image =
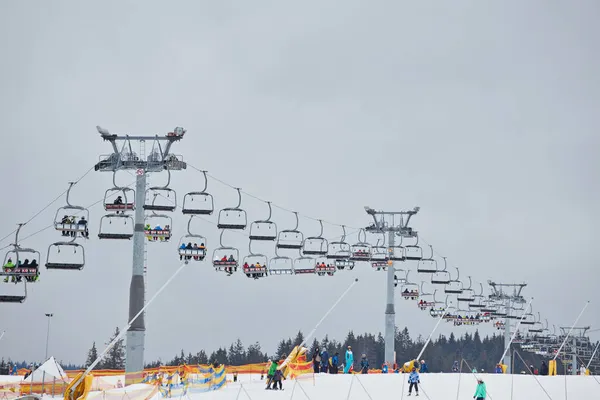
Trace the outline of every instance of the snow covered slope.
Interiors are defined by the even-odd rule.
[[[242,400],[290,399],[293,391],[293,399],[309,399],[346,400],[350,392],[349,400],[375,400],[400,399],[407,396],[408,391],[407,376],[396,374],[346,375],[335,375],[317,374],[315,379],[304,377],[299,380],[294,388],[294,381],[283,381],[284,391],[265,391],[265,381],[242,379],[241,383],[229,383],[227,387],[217,392],[189,395],[194,399],[209,399],[222,400],[237,399]],[[600,380],[594,376],[563,376],[547,377],[547,376],[480,374],[487,386],[489,400],[500,400],[565,399],[565,383],[568,399],[585,399],[600,398]],[[422,374],[421,379],[421,389],[419,398],[436,400],[473,399],[477,379],[471,374]]]

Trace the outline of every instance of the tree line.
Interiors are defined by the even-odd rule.
[[[465,368],[482,370],[492,373],[504,350],[504,338],[500,335],[487,336],[482,339],[477,329],[474,333],[466,332],[457,337],[453,332],[448,337],[441,335],[431,341],[422,357],[428,364],[430,372],[449,372],[454,361],[466,360]],[[268,354],[262,350],[260,343],[256,342],[245,347],[239,338],[228,347],[221,347],[209,354],[203,348],[195,353],[181,351],[170,360],[157,359],[146,363],[145,368],[155,368],[162,365],[173,366],[184,364],[197,364],[218,363],[228,365],[240,365],[265,362],[269,359],[281,359],[286,357],[296,345],[303,343],[305,338],[300,330],[294,338],[280,339],[275,354]],[[362,354],[366,355],[371,368],[380,369],[384,361],[384,338],[381,333],[375,334],[365,333],[357,335],[350,330],[343,341],[330,338],[326,335],[320,339],[314,338],[309,342],[309,359],[318,346],[321,350],[326,349],[331,356],[338,352],[343,360],[347,346],[352,346],[355,362],[359,361]],[[413,339],[406,327],[401,330],[396,328],[395,338],[396,360],[400,363],[413,359],[420,353],[425,341],[420,335]],[[125,343],[122,337],[94,369],[125,369]],[[526,370],[525,364],[538,367],[543,359],[534,354],[521,351],[518,345],[514,345],[524,360],[520,361],[519,356],[515,361],[515,371]],[[85,366],[60,363],[65,369],[87,368],[99,355],[95,341],[88,352]],[[120,334],[118,327],[106,344],[111,342]],[[19,368],[31,365],[24,361],[16,364]]]

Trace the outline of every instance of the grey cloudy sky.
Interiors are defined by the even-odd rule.
[[[437,2],[322,0],[297,3],[269,1],[169,2],[1,2],[0,35],[4,62],[0,66],[0,117],[4,149],[2,159],[4,195],[0,197],[0,218],[7,233],[53,199],[111,149],[95,131],[96,124],[118,133],[154,134],[167,132],[179,124],[189,130],[183,141],[172,148],[192,165],[250,193],[306,215],[354,227],[370,224],[362,206],[397,209],[422,206],[413,227],[454,265],[479,282],[492,278],[529,281],[525,294],[535,296],[535,308],[553,324],[570,325],[587,299],[594,301],[580,322],[598,327],[596,228],[600,163],[597,157],[600,95],[597,2],[515,1],[496,3],[471,1]],[[341,340],[348,330],[377,332],[384,329],[385,276],[365,266],[332,277],[272,277],[259,281],[216,273],[208,263],[187,267],[147,313],[146,359],[169,359],[179,351],[213,350],[240,338],[246,344],[258,341],[271,353],[278,339],[309,331],[356,276],[359,284],[319,329]],[[0,328],[8,331],[0,344],[1,356],[39,361],[44,356],[46,312],[54,312],[49,353],[64,361],[83,362],[92,342],[102,343],[127,319],[132,243],[101,242],[95,237],[102,210],[98,205],[90,210],[92,237],[86,246],[88,265],[80,272],[45,271],[23,305],[0,305]],[[148,296],[155,292],[179,265],[174,243],[148,246]],[[72,201],[86,206],[100,199],[111,184],[111,174],[91,172],[72,192]],[[397,323],[425,336],[436,322],[409,302],[398,301]],[[187,191],[201,189],[202,175],[190,169],[174,174],[172,186],[181,197]],[[208,182],[218,208],[235,204],[235,192],[217,182]],[[61,235],[49,229],[23,242],[44,252]],[[49,225],[60,202],[32,221],[23,231],[25,236]],[[214,216],[197,225],[212,247],[219,241]],[[264,217],[265,204],[244,197],[250,220]],[[292,226],[293,215],[276,209],[273,214],[280,227]],[[186,220],[179,211],[173,214],[176,237],[184,234]],[[226,241],[246,251],[247,237],[230,233]],[[318,223],[302,218],[299,228],[307,234],[318,233]],[[339,236],[340,228],[326,224],[326,236]],[[134,178],[124,172],[119,183],[130,183]],[[164,177],[152,176],[152,183],[164,182]]]

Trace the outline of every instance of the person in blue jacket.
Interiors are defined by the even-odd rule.
[[[416,396],[418,396],[418,385],[420,382],[419,374],[414,367],[408,378],[409,387],[409,391],[408,395],[410,396],[412,392],[413,387],[415,388]]]
[[[382,366],[382,374],[387,374],[388,372],[388,364],[386,363],[385,362]]]
[[[348,346],[347,350],[345,354],[345,365],[344,372],[345,374],[349,373],[350,369],[353,365],[354,362],[352,348],[351,350],[351,346]]]
[[[328,372],[329,364],[329,357],[328,353],[326,349],[323,349],[322,353],[321,354],[321,367],[320,371],[323,373],[327,373]]]
[[[361,372],[362,374],[366,374],[368,373],[369,365],[368,359],[367,359],[365,354],[362,354],[361,363]]]
[[[420,371],[422,373],[428,373],[428,367],[427,362],[426,364],[424,360],[421,360],[421,364]]]
[[[336,374],[338,373],[339,361],[339,354],[337,351],[332,358],[331,360],[331,364],[330,373],[332,374]]]

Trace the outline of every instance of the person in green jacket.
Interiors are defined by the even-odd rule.
[[[485,400],[486,396],[486,386],[482,379],[478,379],[477,381],[478,383],[476,389],[475,395],[473,397],[474,399],[479,400]]]
[[[269,390],[271,389],[271,384],[274,382],[273,379],[274,376],[278,366],[277,362],[269,360],[271,361],[271,365],[268,371],[267,378],[267,385],[266,389]]]

